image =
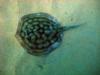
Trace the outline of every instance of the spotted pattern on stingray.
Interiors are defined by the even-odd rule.
[[[32,14],[29,14],[22,17],[19,23],[18,30],[17,29],[17,34],[20,38],[20,42],[25,49],[27,49],[27,53],[28,52],[31,54],[36,55],[40,55],[47,54],[52,51],[59,46],[59,45],[62,40],[62,33],[59,32],[60,24],[54,17],[46,13],[36,13]]]

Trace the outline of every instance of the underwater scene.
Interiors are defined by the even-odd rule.
[[[100,75],[100,20],[100,0],[0,0],[0,75]]]

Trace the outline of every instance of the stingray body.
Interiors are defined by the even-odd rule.
[[[61,44],[63,35],[63,32],[69,29],[77,27],[78,26],[65,27],[67,26],[61,26],[61,25],[57,20],[56,18],[46,13],[41,12],[39,13],[34,13],[23,16],[20,20],[19,23],[16,34],[16,36],[21,45],[25,48],[28,53],[36,56],[40,56],[49,54],[51,52],[57,48]]]

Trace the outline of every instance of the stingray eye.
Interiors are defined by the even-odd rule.
[[[61,41],[62,37],[60,35],[58,38],[58,32],[54,32],[60,27],[60,23],[52,16],[46,13],[34,13],[32,14],[24,15],[19,22],[18,28],[17,29],[16,36],[21,45],[27,50],[27,52],[31,53],[30,54],[39,56],[43,55],[48,54],[56,48],[57,48]],[[59,44],[57,46],[53,46],[57,43]]]

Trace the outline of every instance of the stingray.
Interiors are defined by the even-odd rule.
[[[61,26],[61,23],[54,17],[47,13],[41,12],[37,13],[33,13],[22,16],[20,20],[19,21],[16,33],[16,38],[17,38],[19,42],[22,46],[27,52],[28,53],[35,56],[46,56],[48,55],[61,45],[62,39],[63,41],[64,32],[69,30],[75,28],[79,27],[81,25],[65,26]],[[42,67],[40,63],[39,66],[41,69],[43,66]]]

